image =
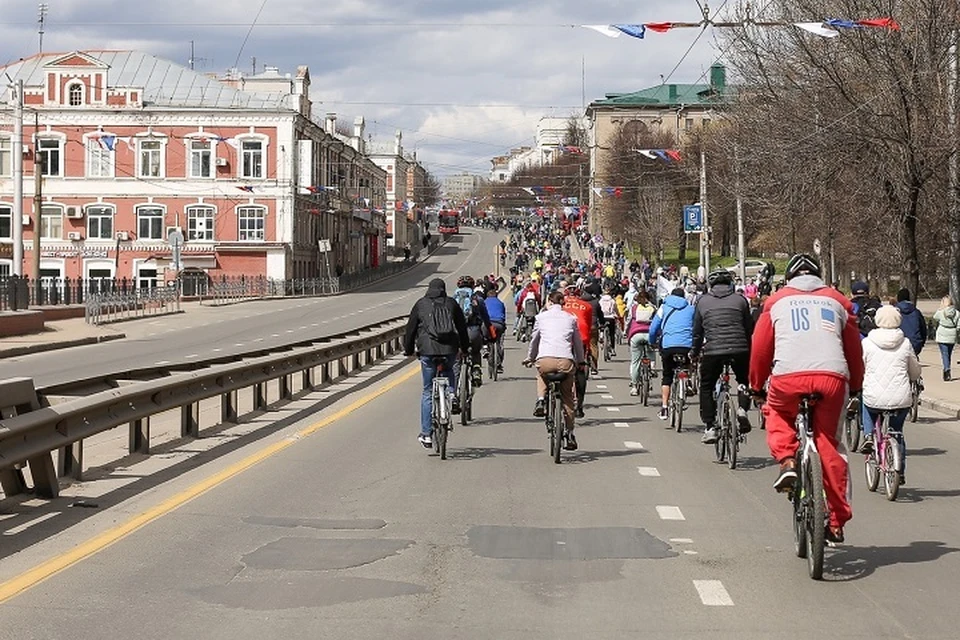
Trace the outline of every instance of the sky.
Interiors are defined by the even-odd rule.
[[[43,48],[47,52],[92,49],[137,49],[186,65],[194,41],[196,70],[221,73],[234,66],[249,74],[256,56],[258,72],[265,64],[293,74],[299,64],[310,67],[314,115],[335,112],[349,122],[361,114],[375,139],[391,140],[397,128],[403,131],[404,150],[412,152],[437,176],[464,172],[488,174],[491,158],[522,145],[532,145],[540,117],[581,115],[584,94],[588,103],[610,92],[629,92],[660,84],[663,76],[676,83],[701,82],[708,67],[724,53],[713,32],[694,29],[648,34],[643,41],[625,36],[613,39],[574,25],[700,20],[698,0],[536,0],[229,0],[163,0],[143,3],[126,0],[49,0]],[[37,3],[29,0],[4,0],[0,18],[0,65],[38,52]]]

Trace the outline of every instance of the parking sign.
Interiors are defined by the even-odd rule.
[[[702,208],[700,204],[684,206],[683,212],[684,222],[684,229],[685,233],[699,233],[703,231]]]

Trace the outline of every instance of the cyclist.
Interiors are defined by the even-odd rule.
[[[498,359],[498,363],[497,373],[503,373],[503,360],[504,354],[503,339],[506,329],[506,309],[505,305],[499,298],[497,294],[498,290],[498,285],[494,282],[490,282],[487,287],[487,295],[485,302],[486,309],[492,326],[495,332],[495,337],[493,341],[497,350]]]
[[[786,285],[768,299],[755,330],[751,346],[750,385],[757,396],[770,378],[764,409],[768,445],[774,458],[780,463],[779,474],[774,484],[776,491],[789,491],[796,482],[797,472],[794,458],[799,444],[794,425],[802,396],[817,393],[820,397],[813,412],[812,424],[815,442],[823,464],[824,485],[830,512],[827,536],[831,542],[843,542],[843,526],[853,515],[847,499],[849,472],[845,449],[838,439],[846,407],[848,392],[856,393],[862,389],[864,367],[859,332],[851,302],[823,281],[818,261],[806,254],[797,254],[789,260],[785,274]]]
[[[578,295],[576,289],[572,287],[567,287],[565,283],[558,291],[565,294],[563,310],[575,316],[583,345],[589,345],[592,334],[594,318],[593,306]],[[578,418],[584,417],[583,407],[587,384],[587,374],[586,369],[581,367],[576,371],[576,385],[577,399],[576,414]],[[588,352],[586,359],[591,357]]]
[[[726,362],[730,363],[738,383],[746,386],[749,382],[748,374],[750,355],[750,340],[754,325],[747,300],[735,292],[732,275],[728,270],[721,268],[712,272],[708,277],[709,291],[695,306],[692,359],[700,357],[700,414],[705,426],[702,442],[706,444],[714,444],[718,439],[715,388]],[[739,407],[737,413],[741,433],[749,433],[751,426],[748,417],[751,401],[750,395],[744,392],[738,394]]]
[[[563,310],[564,294],[558,290],[549,294],[547,308],[537,316],[527,357],[523,364],[536,363],[538,372],[537,383],[538,398],[535,407],[534,416],[542,418],[545,414],[545,403],[547,384],[543,377],[546,373],[565,372],[568,376],[560,384],[567,439],[566,449],[572,451],[578,448],[574,434],[575,422],[575,411],[574,374],[578,364],[584,362],[584,347],[578,326],[577,319]]]
[[[541,289],[537,277],[532,277],[523,288],[519,291],[514,300],[516,307],[517,316],[514,333],[518,332],[522,322],[526,320],[527,323],[532,324],[533,320],[540,309],[542,300]]]
[[[889,431],[901,434],[899,439],[903,463],[900,482],[904,482],[906,450],[902,435],[903,427],[912,404],[911,382],[920,378],[921,369],[916,355],[901,329],[901,315],[897,308],[887,305],[877,310],[875,318],[877,326],[862,343],[865,369],[863,385],[863,421],[865,436],[861,451],[872,454],[874,445],[873,436],[875,423],[882,411],[894,411],[887,427]]]
[[[404,355],[411,356],[416,352],[421,363],[422,381],[421,413],[419,441],[426,448],[432,448],[432,385],[438,369],[437,361],[442,361],[444,372],[449,381],[449,389],[452,395],[451,412],[455,414],[460,413],[459,399],[454,392],[457,388],[457,353],[467,353],[470,347],[466,323],[461,307],[447,295],[444,280],[437,278],[429,283],[425,296],[416,302],[410,314],[404,338]]]
[[[674,356],[682,356],[688,359],[693,343],[693,329],[695,308],[686,302],[684,289],[677,287],[664,300],[663,304],[654,315],[649,329],[649,341],[653,344],[660,344],[660,349],[663,373],[662,384],[662,404],[658,417],[662,420],[668,419],[668,409],[672,385],[677,364],[674,360]]]
[[[598,372],[599,356],[599,328],[605,324],[605,317],[599,302],[599,298],[601,291],[601,284],[594,278],[588,278],[580,294],[581,299],[591,305],[593,313],[589,345],[591,371],[595,376]]]
[[[877,297],[870,296],[869,286],[866,282],[858,281],[853,283],[851,288],[852,294],[851,302],[853,306],[853,311],[857,319],[859,330],[862,337],[866,337],[876,326],[875,319],[876,310],[880,308],[882,303]]]
[[[490,335],[490,322],[485,303],[485,299],[475,291],[476,283],[472,276],[467,275],[459,277],[458,286],[452,297],[461,308],[465,317],[470,344],[471,370],[474,387],[482,386],[481,354],[485,337]]]
[[[626,331],[631,353],[631,385],[630,396],[639,396],[639,389],[641,362],[645,354],[651,357],[651,367],[655,366],[652,358],[654,351],[649,346],[649,332],[651,322],[656,310],[649,301],[646,292],[640,291],[635,293],[635,304],[627,312],[628,321]]]
[[[601,328],[604,332],[606,347],[609,350],[616,337],[616,324],[617,318],[622,316],[618,313],[616,300],[612,294],[612,287],[608,284],[604,289],[602,294],[598,301],[604,320]]]

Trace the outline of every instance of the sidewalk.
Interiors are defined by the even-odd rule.
[[[127,336],[116,328],[88,325],[83,318],[46,322],[47,330],[41,333],[29,335],[0,338],[0,358],[9,358],[36,353],[121,339]]]

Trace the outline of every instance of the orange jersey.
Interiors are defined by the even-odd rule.
[[[563,309],[576,317],[579,331],[582,339],[585,345],[590,345],[591,333],[593,325],[593,310],[592,305],[576,296],[566,296],[563,306]]]

